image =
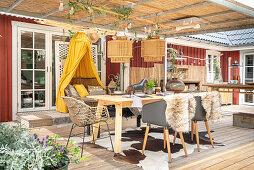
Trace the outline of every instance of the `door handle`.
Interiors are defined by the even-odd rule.
[[[47,73],[48,71],[48,65],[47,67]]]

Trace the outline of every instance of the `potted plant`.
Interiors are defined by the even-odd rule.
[[[14,126],[8,126],[4,124],[0,124],[0,170],[4,169],[27,170],[31,169],[46,170],[67,170],[70,162],[79,163],[80,160],[83,160],[87,158],[79,158],[80,152],[80,148],[74,146],[72,149],[65,148],[65,146],[58,144],[57,140],[61,137],[57,135],[50,137],[48,134],[45,138],[39,139],[37,134],[31,135],[28,130],[20,125]],[[74,145],[75,144],[72,139],[70,144]]]
[[[154,86],[155,88],[155,83],[152,81],[148,81],[148,83],[146,83],[146,86],[147,92],[150,96],[151,95],[153,91]]]

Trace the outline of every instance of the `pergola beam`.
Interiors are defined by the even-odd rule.
[[[24,0],[16,0],[7,10],[6,12],[10,12],[12,10],[22,2]]]
[[[246,24],[248,25],[242,25],[238,26],[230,27],[219,28],[206,30],[198,31],[194,31],[182,33],[174,34],[167,35],[166,38],[170,38],[184,36],[192,35],[205,34],[219,32],[231,31],[236,30],[247,29],[254,28],[254,24],[249,24],[251,25]]]
[[[217,22],[211,23],[200,24],[200,28],[207,26],[212,26],[226,24],[238,22],[247,21],[252,19],[254,19],[250,17],[248,18],[243,18],[230,20]],[[166,30],[161,30],[160,33],[168,32],[172,31],[176,31],[176,29],[164,29]]]
[[[219,5],[230,9],[241,13],[249,16],[254,17],[254,11],[244,7],[231,2],[226,0],[207,0],[214,3],[215,3]]]
[[[170,13],[175,13],[177,12],[186,10],[199,7],[204,6],[212,3],[210,2],[200,2],[202,3],[198,3],[187,6],[181,7],[182,8],[173,9],[166,11],[161,12],[148,15],[139,17],[139,18],[146,19],[155,17],[163,15],[172,14]],[[135,19],[133,19],[123,22],[124,23],[136,21]],[[114,24],[109,24],[107,25],[111,26]]]
[[[59,12],[59,8],[58,8],[56,9],[55,9],[46,14],[42,15],[42,18],[45,18],[58,12]],[[63,9],[65,9],[69,6],[67,5],[65,5],[64,4]]]
[[[141,0],[135,3],[130,4],[123,6],[123,8],[132,7],[140,5],[151,2],[151,1],[155,1],[153,0]],[[85,17],[83,18],[82,18],[73,22],[73,23],[77,23],[76,24],[86,20],[90,19],[90,17]],[[92,17],[95,18],[101,16],[97,14]]]
[[[222,15],[234,13],[236,11],[224,11],[222,12],[214,13],[201,16],[200,18],[203,19],[211,17],[214,17]],[[163,22],[160,24],[164,24],[166,25],[180,22],[178,20],[174,20],[172,21]],[[133,27],[136,29],[141,29],[145,27],[150,28],[148,27],[152,27],[155,25],[145,25],[147,26],[137,27]]]

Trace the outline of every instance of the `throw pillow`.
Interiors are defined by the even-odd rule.
[[[71,97],[80,97],[78,92],[76,90],[72,85],[68,85],[69,91],[70,89]]]
[[[84,86],[83,84],[76,84],[72,85],[74,86],[80,96],[81,97],[85,97],[89,95],[89,94],[87,90]]]

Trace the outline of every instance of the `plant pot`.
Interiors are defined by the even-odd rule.
[[[179,80],[176,78],[172,78],[172,80],[167,82],[166,87],[167,91],[173,91],[177,93],[182,92],[185,88],[185,83],[184,85],[183,81]]]
[[[147,90],[147,94],[150,95],[153,93],[153,89],[152,88],[148,88]]]

